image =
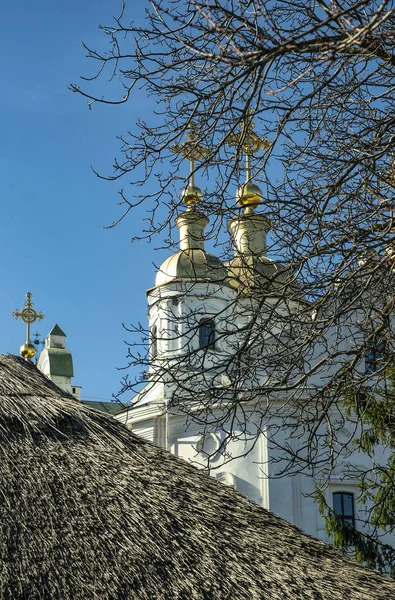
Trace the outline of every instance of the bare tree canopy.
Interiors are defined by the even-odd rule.
[[[329,478],[340,454],[354,452],[353,440],[366,426],[376,433],[377,442],[387,440],[388,423],[378,425],[367,409],[367,396],[377,408],[377,398],[393,398],[386,381],[393,371],[394,341],[394,232],[393,212],[395,181],[395,10],[392,1],[282,0],[169,0],[151,3],[143,28],[128,21],[126,5],[111,26],[101,27],[110,40],[110,50],[103,54],[88,48],[88,55],[99,67],[84,87],[71,86],[90,101],[117,104],[133,101],[134,89],[142,88],[159,102],[153,123],[139,122],[139,134],[126,133],[121,142],[121,152],[110,179],[126,179],[134,184],[134,198],[122,194],[123,219],[138,203],[146,205],[150,226],[143,236],[154,237],[183,215],[180,194],[174,194],[174,182],[182,179],[181,154],[175,154],[193,125],[194,136],[191,143],[199,162],[192,164],[192,172],[209,171],[209,192],[200,200],[199,211],[212,218],[209,234],[227,268],[225,275],[212,264],[204,300],[208,303],[222,285],[225,300],[216,335],[222,352],[208,361],[211,333],[201,333],[197,311],[184,312],[182,317],[168,304],[168,320],[183,320],[179,329],[151,333],[151,354],[131,347],[130,362],[150,369],[150,381],[175,384],[170,404],[209,428],[220,428],[231,422],[244,437],[254,439],[267,422],[273,408],[289,438],[281,442],[284,458],[279,473],[319,470]],[[251,177],[263,187],[261,213],[269,230],[267,248],[230,258],[230,247],[219,234],[230,220],[241,218],[233,191],[244,179],[243,155],[256,132],[261,140],[250,159]],[[106,75],[123,83],[121,98],[107,97],[92,92]],[[374,472],[375,485],[382,486],[395,503],[392,465]],[[171,339],[178,345],[177,360],[159,357],[157,341]],[[346,397],[352,431],[346,440],[341,435]],[[150,177],[157,181],[157,192],[146,195],[144,185]],[[191,339],[198,334],[207,337],[205,344],[194,349]],[[358,448],[374,457],[374,445],[363,441]],[[166,216],[157,207],[166,204]],[[366,488],[370,474],[363,473]],[[252,413],[257,427],[250,427]],[[267,259],[268,253],[282,261]],[[299,439],[298,449],[290,441]],[[201,373],[198,386],[195,372]]]

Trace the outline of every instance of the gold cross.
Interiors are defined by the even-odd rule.
[[[195,126],[191,123],[186,137],[186,141],[181,144],[176,143],[172,146],[171,150],[176,154],[180,154],[186,159],[190,161],[190,175],[189,180],[191,185],[194,185],[194,181],[195,161],[201,159],[207,154],[207,150],[202,147],[198,142],[196,134]]]
[[[16,319],[20,318],[27,326],[27,338],[26,343],[30,345],[30,325],[36,321],[37,319],[41,321],[44,317],[44,314],[42,312],[38,312],[33,308],[34,304],[31,301],[31,297],[32,295],[29,291],[26,295],[27,300],[24,304],[24,307],[20,312],[17,308],[12,314]]]
[[[228,137],[228,144],[241,149],[246,154],[246,182],[251,181],[251,156],[261,149],[265,151],[269,149],[272,144],[267,137],[261,138],[252,130],[256,127],[255,126],[250,115],[247,115],[247,117],[243,124],[241,131]]]

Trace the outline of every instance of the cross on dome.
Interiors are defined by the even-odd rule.
[[[181,144],[175,143],[171,149],[176,154],[181,155],[190,162],[190,173],[187,187],[184,189],[182,197],[185,204],[190,208],[192,208],[198,204],[202,198],[203,194],[199,187],[195,185],[194,177],[195,169],[195,161],[202,159],[207,154],[207,150],[200,145],[197,139],[195,125],[191,123],[186,137],[186,141]]]
[[[248,114],[242,126],[241,131],[228,137],[228,144],[242,150],[246,157],[246,179],[245,184],[240,186],[237,193],[237,200],[239,205],[245,208],[246,213],[253,212],[256,207],[261,203],[262,197],[262,193],[259,187],[252,183],[251,166],[251,157],[261,149],[267,151],[272,145],[267,137],[261,138],[254,132],[255,125],[252,120],[252,116]]]
[[[31,300],[32,295],[29,291],[26,295],[27,300],[24,304],[24,308],[19,311],[17,308],[12,314],[16,319],[20,318],[25,324],[26,322],[27,330],[26,342],[21,346],[20,350],[21,356],[29,360],[36,354],[36,350],[34,346],[30,340],[30,328],[31,324],[38,320],[43,320],[45,316],[42,312],[38,312],[33,308],[34,304]]]

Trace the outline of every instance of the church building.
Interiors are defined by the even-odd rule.
[[[191,175],[182,197],[185,207],[175,220],[179,233],[179,249],[165,260],[157,271],[154,286],[147,291],[149,331],[149,366],[146,383],[127,407],[118,405],[96,407],[111,414],[137,435],[209,472],[211,476],[242,493],[252,501],[280,516],[314,537],[330,543],[324,521],[312,496],[317,487],[322,487],[327,505],[344,518],[362,528],[364,507],[358,504],[358,469],[369,469],[368,457],[360,453],[339,457],[328,481],[327,474],[317,469],[283,470],[290,452],[300,457],[305,439],[302,435],[291,435],[287,427],[287,392],[276,391],[276,381],[281,381],[281,370],[287,371],[288,381],[297,380],[295,361],[287,361],[290,344],[286,344],[299,328],[308,327],[316,316],[299,288],[296,275],[282,262],[271,259],[267,253],[267,236],[271,223],[262,210],[262,190],[251,180],[250,155],[264,144],[251,129],[242,141],[247,161],[246,182],[237,189],[238,211],[228,223],[234,247],[234,255],[226,264],[205,249],[205,229],[210,221],[200,208],[203,194],[194,181],[194,160],[200,156],[197,145],[190,144],[183,155],[191,161]],[[71,356],[65,345],[65,333],[56,325],[46,339],[46,346],[38,360],[38,368],[62,388],[80,398],[79,387],[71,385],[72,369]],[[322,384],[326,373],[318,370],[309,380],[297,400],[307,403]],[[340,436],[347,440],[354,434],[353,426],[341,416]],[[270,362],[270,347],[275,344],[277,356],[282,343],[282,362]],[[357,339],[361,331],[346,323],[351,332],[350,339]],[[387,536],[388,543],[395,544],[395,536]],[[334,336],[325,344],[337,343]]]
[[[330,543],[324,521],[312,496],[318,486],[322,488],[328,507],[363,529],[365,507],[358,505],[358,469],[369,469],[369,459],[361,453],[339,457],[327,483],[327,474],[317,469],[284,470],[290,451],[296,456],[302,452],[305,439],[300,435],[292,436],[286,426],[287,393],[282,392],[266,394],[265,389],[274,389],[282,369],[287,370],[287,350],[283,350],[282,364],[270,362],[270,344],[276,344],[275,355],[284,339],[284,349],[298,327],[307,327],[316,317],[298,286],[297,279],[290,269],[267,255],[267,236],[271,223],[262,210],[262,190],[251,181],[250,154],[259,147],[260,140],[251,129],[242,144],[247,157],[246,182],[238,187],[237,200],[241,210],[228,223],[234,246],[234,257],[226,264],[205,250],[205,230],[209,220],[199,207],[203,194],[194,182],[192,161],[189,184],[183,192],[184,211],[176,218],[180,241],[178,251],[166,259],[158,270],[154,286],[147,292],[150,339],[150,362],[146,385],[131,401],[131,405],[115,417],[138,435],[207,471],[221,482],[238,490],[254,502],[281,516],[314,537]],[[300,399],[306,401],[324,382],[326,371],[316,371],[300,394]],[[356,431],[339,414],[342,423],[339,434],[346,442]],[[356,339],[362,332],[355,328],[350,335]],[[186,159],[196,158],[189,147]],[[336,343],[335,333],[325,346]],[[388,543],[395,543],[395,536],[387,536]],[[318,355],[324,350],[318,346],[314,351]]]

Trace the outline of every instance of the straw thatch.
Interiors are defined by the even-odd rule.
[[[0,357],[0,449],[1,489],[0,512],[0,599],[81,600],[93,599],[186,600],[260,599],[281,600],[387,600],[395,598],[395,582],[354,563],[323,543],[315,540],[179,459],[134,436],[112,418],[83,406],[43,377],[34,366],[14,357]]]

